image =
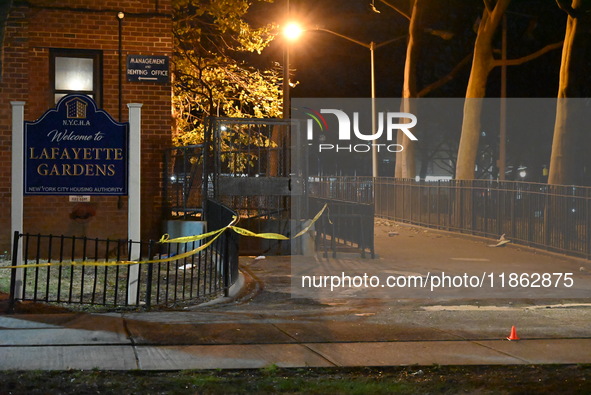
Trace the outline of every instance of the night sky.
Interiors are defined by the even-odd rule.
[[[327,33],[307,30],[291,47],[291,66],[294,71],[292,80],[299,83],[291,92],[291,97],[370,97],[370,53],[368,49]],[[476,35],[475,24],[482,13],[483,5],[481,0],[433,0],[424,16],[425,29],[453,35],[448,40],[427,31],[422,35],[420,62],[418,73],[419,89],[448,74],[460,60],[471,53]],[[380,13],[373,12],[370,0],[290,0],[291,19],[312,29],[316,26],[334,31],[366,43],[372,41],[378,43],[406,35],[408,31],[408,20],[380,1],[375,0],[375,7]],[[545,46],[563,39],[566,16],[551,0],[513,0],[508,10],[508,58],[521,57]],[[508,67],[508,97],[556,97],[561,50],[557,49],[523,66]],[[401,93],[406,46],[405,38],[375,50],[377,97],[399,97]],[[464,97],[471,65],[467,64],[454,80],[430,94],[430,97]],[[281,24],[285,14],[285,1],[278,1],[271,5],[265,5],[261,14]],[[489,78],[487,97],[500,96],[500,68],[495,68]],[[281,62],[283,47],[278,38],[262,55],[266,59]],[[389,0],[404,9],[408,7],[406,0]],[[500,58],[500,32],[495,44]],[[253,8],[253,12],[259,12],[263,6]]]
[[[291,47],[292,80],[298,83],[290,92],[291,98],[341,98],[370,97],[370,50],[330,34],[316,31],[307,31]],[[420,38],[420,52],[417,73],[418,91],[447,75],[463,59],[472,54],[478,23],[483,11],[483,0],[431,0],[423,17],[424,31]],[[312,29],[316,26],[334,31],[366,43],[372,41],[379,43],[408,34],[409,20],[379,0],[374,1],[378,14],[371,9],[372,0],[290,0],[290,19]],[[519,58],[564,39],[567,15],[551,0],[512,0],[507,13],[507,59]],[[558,48],[524,65],[507,67],[507,98],[556,98],[557,94],[562,49]],[[541,167],[548,164],[552,138],[552,127],[546,132],[525,127],[508,133],[507,164],[513,168],[526,167],[533,169],[531,181],[540,181]],[[390,98],[401,97],[406,51],[406,38],[376,50],[376,97]],[[452,80],[426,96],[433,98],[464,98],[472,62],[468,62]],[[260,5],[254,11],[260,21],[273,21],[281,26],[285,19],[286,1],[280,0],[272,4]],[[263,53],[260,61],[283,63],[283,41],[278,37]],[[488,77],[486,98],[499,98],[501,90],[501,67],[494,68]],[[481,139],[481,145],[489,145],[495,154],[498,143],[498,130],[488,130],[486,138]],[[581,83],[583,97],[591,97],[591,73],[586,73]],[[499,28],[494,43],[496,59],[501,57],[501,29]],[[387,0],[403,9],[408,9],[409,0]],[[459,140],[459,130],[455,130],[449,138],[455,145]],[[395,158],[386,158],[391,167]],[[390,175],[393,170],[388,168],[383,172]],[[588,63],[591,67],[591,56],[587,52]]]

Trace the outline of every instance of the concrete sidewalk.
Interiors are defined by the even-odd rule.
[[[193,369],[228,369],[261,368],[273,364],[283,367],[426,365],[437,364],[446,365],[539,364],[555,363],[570,364],[591,363],[591,337],[567,337],[572,330],[567,328],[553,337],[509,341],[475,333],[469,338],[443,330],[421,326],[370,324],[357,319],[353,322],[286,318],[221,317],[214,313],[177,313],[185,316],[182,322],[167,322],[167,317],[173,313],[145,313],[135,318],[114,315],[76,314],[0,316],[0,369],[41,369],[45,370],[92,369],[126,370],[131,369],[162,370]],[[417,322],[426,317],[417,317]],[[587,313],[584,321],[589,322]]]
[[[274,364],[283,367],[426,365],[566,364],[591,363],[591,306],[589,299],[474,299],[457,295],[453,298],[403,299],[363,295],[363,289],[354,293],[302,298],[291,298],[291,263],[288,257],[268,257],[264,259],[243,258],[242,263],[249,292],[222,303],[181,311],[95,314],[77,313],[0,315],[0,369],[30,369],[59,370],[70,369],[151,370],[260,368]],[[487,241],[472,240],[410,227],[396,227],[396,237],[391,237],[390,227],[377,227],[376,236],[380,259],[373,261],[348,256],[330,260],[332,267],[354,267],[361,264],[402,273],[432,270],[435,266],[452,271],[475,262],[479,270],[493,270],[502,261],[523,269],[528,262],[535,263],[540,270],[573,270],[580,267],[578,282],[589,281],[588,262],[542,254],[522,248],[490,249]],[[427,250],[416,252],[416,246],[440,241],[439,246],[429,254]],[[512,325],[516,327],[521,341],[507,341]]]

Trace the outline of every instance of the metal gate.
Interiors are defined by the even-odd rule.
[[[256,233],[277,233],[288,236],[301,228],[301,221],[312,217],[318,212],[317,201],[308,198],[308,185],[314,186],[318,183],[319,177],[309,177],[307,143],[301,133],[297,122],[279,119],[219,118],[208,119],[204,144],[174,148],[165,155],[165,219],[207,219],[207,212],[202,209],[205,199],[212,198],[233,209],[240,218],[240,226]],[[369,199],[362,207],[356,199],[344,198],[346,209],[343,209],[343,197],[311,193],[310,197],[325,198],[329,208],[344,226],[358,229],[358,233],[343,232],[334,226],[322,226],[322,234],[330,240],[334,250],[340,243],[348,249],[353,245],[363,254],[367,251],[373,255],[373,198],[370,180],[362,185]],[[298,252],[299,248],[290,242],[249,237],[241,237],[240,242],[240,255],[287,254]],[[361,222],[349,222],[361,215],[369,217]],[[366,208],[371,204],[371,214]],[[359,232],[365,236],[358,237]]]
[[[203,220],[203,209],[207,196],[207,185],[204,181],[206,159],[205,152],[205,144],[174,147],[165,151],[163,173],[163,219],[168,220],[177,219],[190,220]]]
[[[239,225],[256,233],[271,232],[289,235],[291,230],[292,206],[295,201],[293,197],[303,195],[303,174],[296,177],[291,172],[293,158],[291,154],[292,145],[291,136],[292,126],[289,120],[274,119],[208,118],[204,144],[178,147],[169,150],[165,153],[163,185],[164,193],[163,219],[203,220],[207,218],[204,202],[207,198],[213,198],[236,211],[240,219]],[[240,254],[290,254],[290,242],[256,238],[240,238]]]
[[[239,214],[241,226],[256,233],[273,232],[289,236],[291,228],[292,209],[292,196],[301,194],[303,190],[298,191],[299,182],[293,182],[291,175],[292,162],[291,152],[292,147],[291,136],[292,126],[289,120],[267,119],[211,118],[209,131],[212,143],[213,158],[209,176],[212,197],[232,208]],[[242,238],[240,246],[241,254],[289,254],[291,249],[290,242],[255,238]]]

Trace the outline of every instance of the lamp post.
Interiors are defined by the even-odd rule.
[[[297,23],[287,23],[283,30],[284,44],[283,80],[283,107],[282,111],[283,119],[290,119],[290,101],[289,66],[290,68],[289,51],[290,48],[289,43],[296,40],[304,32]]]
[[[370,50],[371,83],[372,117],[372,132],[375,136],[376,130],[376,106],[375,101],[376,97],[375,88],[375,68],[374,53],[375,49],[379,48],[407,37],[407,35],[400,36],[377,44],[374,42],[366,43],[328,29],[316,27],[312,30],[324,32],[331,34],[364,47]],[[378,161],[377,148],[376,144],[372,144],[372,177],[378,177]]]

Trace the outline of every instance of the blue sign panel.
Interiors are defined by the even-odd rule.
[[[126,195],[128,180],[128,151],[129,123],[118,123],[105,111],[97,109],[96,104],[89,96],[75,94],[66,96],[59,101],[54,109],[49,110],[35,122],[25,122],[24,195]]]

